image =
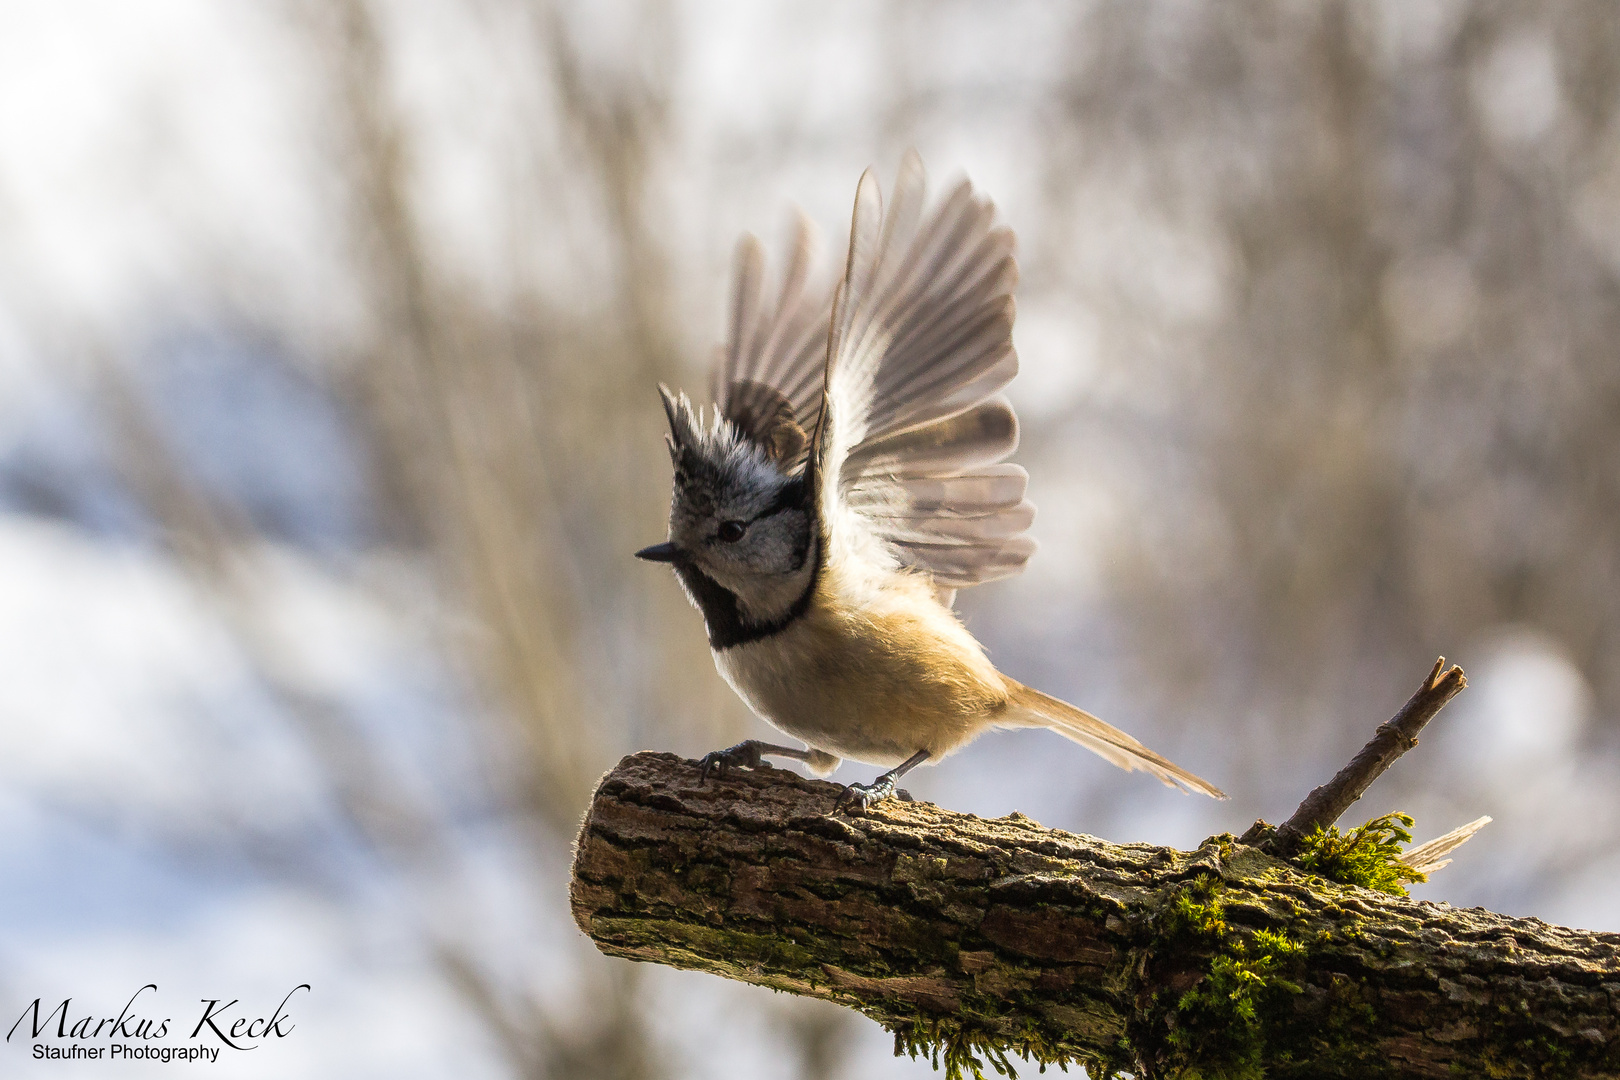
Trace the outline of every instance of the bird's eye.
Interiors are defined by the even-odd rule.
[[[717,536],[723,543],[735,543],[743,537],[746,527],[743,522],[732,520],[721,523],[718,529]]]

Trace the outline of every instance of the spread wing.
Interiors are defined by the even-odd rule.
[[[941,593],[1020,572],[1036,545],[1025,533],[1035,509],[1024,497],[1027,475],[1019,466],[1000,463],[1017,445],[1017,419],[1000,391],[1018,371],[1011,336],[1017,275],[1012,232],[993,225],[994,206],[963,180],[927,215],[923,211],[925,176],[920,159],[911,151],[903,160],[887,214],[872,172],[863,175],[857,191],[845,276],[835,292],[824,389],[812,458],[813,478],[830,553],[927,570]]]
[[[757,238],[745,234],[736,249],[728,333],[714,372],[714,396],[721,413],[750,438],[768,450],[788,472],[798,467],[805,459],[821,408],[826,360],[832,283],[815,281],[817,234],[803,214],[797,218],[792,252],[775,299],[766,295],[763,250]]]

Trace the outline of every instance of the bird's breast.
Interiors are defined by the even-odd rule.
[[[924,588],[903,581],[900,588],[852,603],[841,598],[834,583],[819,590],[803,616],[779,634],[714,652],[722,676],[756,712],[779,729],[829,753],[881,765],[897,764],[922,749],[939,758],[969,741],[1006,706],[1007,688],[976,642],[951,612],[941,607]]]

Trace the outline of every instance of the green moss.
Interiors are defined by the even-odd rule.
[[[1487,1024],[1483,1033],[1485,1044],[1480,1053],[1481,1068],[1478,1074],[1490,1080],[1515,1080],[1526,1077],[1557,1079],[1577,1076],[1576,1056],[1567,1045],[1537,1030],[1528,1013],[1502,1007],[1495,1023]]]
[[[1183,938],[1217,940],[1226,935],[1227,927],[1222,914],[1223,904],[1221,896],[1225,886],[1213,875],[1201,875],[1186,887],[1180,890],[1161,916],[1161,934],[1167,939]]]
[[[1264,1076],[1267,1045],[1267,1016],[1302,989],[1288,977],[1302,965],[1306,947],[1283,933],[1261,930],[1248,938],[1233,941],[1211,958],[1207,975],[1199,985],[1181,995],[1175,1006],[1169,1042],[1183,1062],[1175,1075],[1191,1080],[1257,1080]]]
[[[1305,839],[1303,848],[1295,861],[1303,868],[1335,882],[1359,886],[1394,895],[1407,896],[1406,883],[1425,882],[1426,876],[1399,861],[1402,845],[1411,843],[1413,818],[1402,812],[1377,817],[1341,836],[1337,827],[1317,828]]]
[[[1227,921],[1225,882],[1208,872],[1183,884],[1161,907],[1145,931],[1151,953],[1194,964],[1198,982],[1182,993],[1159,993],[1131,1026],[1132,1034],[1152,1041],[1141,1049],[1157,1062],[1159,1075],[1187,1080],[1255,1080],[1326,1076],[1370,1078],[1389,1074],[1388,1063],[1377,1059],[1369,1036],[1378,1020],[1358,983],[1339,977],[1311,998],[1306,1015],[1299,1012],[1309,944],[1331,945],[1332,936],[1301,939],[1282,929],[1248,930]],[[895,1022],[895,1002],[885,1014],[885,1027],[894,1034],[896,1053],[927,1059],[950,1080],[984,1080],[991,1072],[1016,1078],[1013,1057],[1046,1065],[1082,1064],[1098,1080],[1136,1072],[1138,1047],[1123,1037],[1103,1054],[1076,1048],[1061,1031],[1029,1021],[1015,1038],[1006,1036],[1005,1001],[1000,1008],[980,1013],[969,1007],[947,1018],[916,1014]],[[1018,1000],[1015,1012],[1037,1009],[1040,1003]]]
[[[1206,874],[1183,888],[1164,906],[1156,949],[1169,945],[1208,954],[1201,981],[1175,998],[1163,993],[1155,997],[1151,1015],[1143,1017],[1142,1033],[1168,1031],[1158,1055],[1161,1075],[1188,1080],[1252,1080],[1301,1076],[1379,1076],[1388,1071],[1372,1055],[1367,1033],[1376,1026],[1376,1018],[1355,984],[1335,980],[1325,996],[1315,994],[1305,1016],[1298,1011],[1309,944],[1281,928],[1245,932],[1226,921],[1223,883]]]
[[[928,1060],[936,1071],[943,1069],[947,1080],[985,1080],[986,1065],[999,1074],[1016,1079],[1018,1074],[1010,1059],[1013,1055],[1037,1064],[1041,1073],[1053,1064],[1066,1073],[1069,1064],[1085,1065],[1092,1080],[1110,1080],[1128,1059],[1122,1050],[1119,1063],[1110,1063],[1056,1045],[1032,1023],[1026,1024],[1017,1036],[1009,1038],[955,1017],[931,1017],[917,1016],[908,1021],[883,1025],[894,1035],[895,1055]]]

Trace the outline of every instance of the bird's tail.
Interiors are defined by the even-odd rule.
[[[1043,693],[1006,679],[1009,690],[1009,708],[995,721],[999,727],[1045,727],[1057,732],[1127,771],[1144,770],[1167,785],[1205,794],[1218,799],[1227,799],[1224,792],[1147,748],[1131,736],[1084,711]]]

